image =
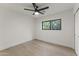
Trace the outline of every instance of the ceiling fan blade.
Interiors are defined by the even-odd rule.
[[[37,4],[33,3],[32,2],[34,9],[36,9],[36,5]]]
[[[32,11],[36,11],[35,10],[29,9],[24,8],[24,10]]]
[[[41,11],[49,8],[50,7],[47,7],[39,9],[39,11]]]
[[[43,13],[39,11],[37,11],[41,14],[45,14]]]
[[[36,13],[31,14],[34,15]]]

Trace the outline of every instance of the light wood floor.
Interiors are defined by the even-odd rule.
[[[0,55],[3,56],[75,56],[76,55],[73,49],[61,46],[53,44],[51,44],[38,40],[34,40],[27,42],[16,46],[14,47],[9,48],[2,51],[0,51]]]

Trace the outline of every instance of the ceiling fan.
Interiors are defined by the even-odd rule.
[[[44,13],[40,11],[42,11],[49,8],[48,6],[40,9],[38,9],[39,7],[35,4],[37,3],[32,3],[32,4],[34,8],[35,9],[30,9],[24,8],[24,10],[33,11],[34,12],[33,15],[35,15],[44,14]]]

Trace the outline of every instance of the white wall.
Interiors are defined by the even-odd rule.
[[[72,10],[70,9],[65,11],[64,11],[56,14],[43,17],[39,17],[41,18],[37,19],[36,24],[36,33],[35,38],[38,39],[49,42],[62,45],[69,47],[74,48],[74,15]],[[42,30],[42,21],[46,20],[50,20],[59,19],[61,18],[62,22],[62,26],[61,24],[62,28],[62,30]],[[52,12],[53,12],[53,11],[52,10]]]
[[[34,31],[33,26],[34,25],[33,22],[34,22],[33,18],[32,18],[28,16],[15,11],[8,9],[4,8],[2,9],[1,7],[0,12],[0,50],[10,47],[11,47],[18,44],[28,41],[33,39],[33,29]]]

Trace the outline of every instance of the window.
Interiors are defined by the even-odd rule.
[[[55,20],[43,21],[42,22],[42,30],[61,30],[61,19],[57,19]]]
[[[43,21],[42,24],[42,30],[50,30],[50,21]]]

